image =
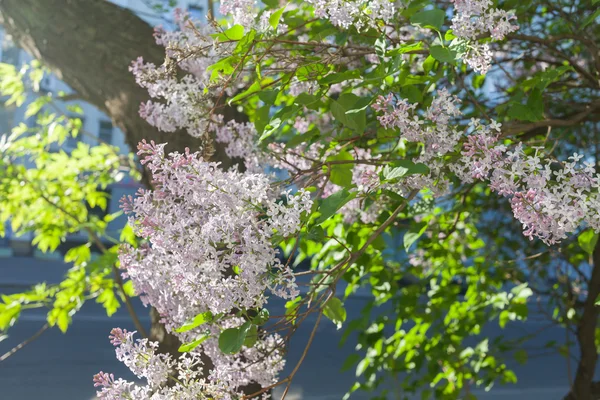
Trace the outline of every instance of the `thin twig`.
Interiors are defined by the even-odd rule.
[[[48,323],[45,323],[40,330],[39,330],[33,335],[27,339],[20,343],[9,351],[4,354],[0,357],[0,362],[4,361],[5,360],[24,347],[39,337],[42,333],[46,331],[49,327]]]

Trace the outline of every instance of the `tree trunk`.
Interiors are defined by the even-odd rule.
[[[164,49],[154,42],[153,28],[129,10],[120,7],[108,1],[72,0],[0,0],[0,22],[13,37],[16,43],[34,57],[40,60],[60,79],[69,85],[81,99],[94,105],[111,117],[113,121],[125,134],[127,144],[134,150],[141,139],[153,140],[159,143],[169,142],[168,150],[181,150],[189,146],[192,150],[200,146],[199,140],[184,134],[163,133],[151,126],[138,115],[139,105],[149,99],[146,90],[138,86],[128,68],[133,60],[141,55],[146,61],[161,65],[164,59]]]
[[[596,306],[595,302],[600,294],[600,241],[596,246],[592,257],[593,263],[593,268],[591,277],[588,284],[588,293],[583,307],[583,311],[577,329],[577,338],[580,349],[580,357],[572,390],[566,399],[571,400],[596,400],[600,398],[598,391],[598,385],[593,382],[594,375],[598,359],[598,354],[595,341],[595,335],[600,313],[600,307]]]

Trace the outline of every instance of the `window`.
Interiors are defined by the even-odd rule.
[[[101,143],[112,144],[113,128],[113,126],[111,122],[105,121],[101,121],[100,120],[98,137],[101,142]]]

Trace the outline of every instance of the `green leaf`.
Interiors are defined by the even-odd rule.
[[[274,104],[277,97],[279,93],[279,91],[275,90],[265,90],[258,93],[258,95],[259,99],[263,101],[265,104],[272,105]]]
[[[255,345],[258,339],[258,328],[257,326],[253,324],[249,329],[247,333],[246,337],[244,341],[244,346],[251,348]]]
[[[369,358],[365,358],[361,360],[357,366],[355,374],[357,377],[363,374],[368,367],[369,367],[371,363],[371,359]]]
[[[500,313],[499,318],[499,327],[504,328],[508,322],[508,321],[512,320],[514,321],[517,317],[516,313],[512,312],[508,310],[504,310]]]
[[[510,118],[523,121],[527,121],[534,122],[538,120],[536,114],[526,105],[519,103],[514,102],[509,104],[509,108],[506,115]]]
[[[41,96],[34,101],[29,104],[25,112],[25,118],[28,118],[38,113],[44,105],[50,103],[51,99],[49,96]]]
[[[269,18],[269,23],[271,27],[276,31],[281,20],[282,15],[286,7],[284,6],[279,9],[272,14]]]
[[[329,164],[330,170],[330,178],[331,182],[344,188],[350,188],[352,185],[352,175],[353,163],[346,163],[344,164]],[[353,160],[352,155],[346,151],[343,151],[328,158],[327,161],[349,161]]]
[[[258,326],[265,324],[269,319],[270,318],[270,314],[268,310],[263,308],[257,314],[252,320],[252,323]]]
[[[213,315],[211,311],[206,311],[195,316],[192,320],[185,323],[179,328],[174,331],[179,333],[188,331],[193,329],[203,324],[208,322],[212,322],[213,318]]]
[[[118,309],[120,305],[115,295],[115,293],[112,287],[108,288],[105,288],[96,299],[96,302],[100,304],[105,308],[106,312],[109,317],[115,313]]]
[[[282,122],[280,118],[273,118],[264,128],[263,132],[258,141],[260,143],[264,140],[270,136],[280,127],[281,123]]]
[[[569,66],[561,66],[559,67],[549,67],[542,71],[537,72],[529,79],[522,83],[521,88],[526,91],[527,91],[535,87],[539,88],[541,90],[545,90],[550,84],[558,81],[566,72],[573,71],[573,67]]]
[[[520,349],[516,351],[515,350],[514,356],[515,360],[520,364],[524,364],[526,363],[528,359],[528,355],[526,351],[527,350]]]
[[[228,100],[228,104],[230,105],[235,102],[241,99],[244,99],[251,96],[253,94],[257,93],[261,91],[263,87],[267,87],[268,84],[272,82],[272,78],[266,78],[259,81],[255,81],[252,85],[245,90]]]
[[[249,322],[245,322],[243,325],[237,328],[229,328],[222,331],[219,337],[219,347],[223,353],[228,354],[234,354],[240,351],[240,350],[244,344],[247,334],[252,324]]]
[[[457,36],[454,35],[452,30],[451,29],[447,31],[446,32],[444,36],[444,40],[449,41],[450,41],[456,38]]]
[[[419,12],[415,14],[410,18],[410,22],[415,25],[419,25],[425,28],[431,28],[435,30],[440,31],[444,23],[445,15],[445,11],[438,9],[431,10],[427,10]]]
[[[188,352],[194,349],[210,337],[210,333],[205,333],[201,335],[197,338],[197,339],[191,342],[187,343],[181,345],[178,349],[179,352]]]
[[[303,65],[296,70],[295,74],[299,81],[311,80],[315,80],[319,81],[322,76],[330,71],[329,67],[323,64],[319,63],[309,64]]]
[[[335,119],[344,125],[359,132],[363,132],[366,126],[366,110],[371,100],[366,98],[361,98],[351,93],[344,93],[336,100],[332,100],[331,105],[331,112]]]
[[[532,115],[535,119],[535,121],[543,120],[543,115],[544,109],[542,93],[540,89],[534,88],[530,94],[527,101],[527,106],[530,110]]]
[[[425,164],[419,163],[415,164],[415,163],[409,160],[400,160],[389,164],[385,166],[382,172],[383,178],[386,181],[391,181],[405,176],[417,174],[426,174],[429,172],[429,168]]]
[[[428,225],[425,223],[421,223],[411,226],[410,230],[404,234],[403,241],[404,247],[407,253],[414,242],[415,243],[426,230]]]
[[[380,58],[381,58],[385,57],[386,53],[387,46],[387,42],[385,38],[379,38],[375,40],[374,48],[375,46],[376,55]]]
[[[269,122],[269,117],[271,105],[267,104],[257,110],[254,115],[254,124],[256,129],[259,134],[263,133],[265,128]]]
[[[578,242],[581,248],[588,254],[592,255],[597,244],[599,235],[592,230],[593,229],[588,229],[579,235]]]
[[[306,106],[311,109],[317,109],[319,100],[317,97],[311,94],[305,93],[301,93],[301,94],[297,96],[294,100],[294,104],[302,105]]]
[[[584,20],[581,27],[584,28],[585,28],[590,24],[597,18],[600,16],[600,8]]]
[[[319,84],[333,84],[338,83],[349,80],[355,79],[359,79],[361,76],[361,71],[357,69],[353,70],[337,73],[332,73],[327,75],[319,80]]]
[[[318,209],[321,215],[317,219],[316,224],[320,224],[328,219],[338,211],[342,207],[348,202],[356,197],[356,193],[350,192],[345,188],[322,200],[322,201]]]
[[[299,296],[291,300],[287,301],[285,305],[286,310],[285,312],[286,320],[290,323],[295,324],[298,311],[298,310],[300,306],[301,297]]]
[[[12,302],[9,304],[0,304],[0,331],[5,331],[8,327],[12,326],[19,316],[21,311],[21,303]]]
[[[362,359],[360,355],[356,353],[352,353],[347,357],[342,366],[341,369],[342,372],[349,370],[354,364],[358,363],[358,361]]]
[[[133,246],[136,244],[136,236],[131,225],[130,224],[126,224],[121,231],[119,239],[121,243],[122,242],[127,243]]]
[[[224,75],[229,75],[234,71],[235,67],[234,65],[239,61],[239,57],[234,56],[230,56],[220,60],[216,63],[209,66],[207,69],[208,72],[212,72],[210,80],[213,81],[218,81],[221,71]]]
[[[126,296],[130,297],[134,297],[136,295],[135,290],[133,285],[133,281],[129,280],[123,284],[123,290]]]
[[[317,242],[321,242],[324,238],[325,237],[325,233],[322,227],[317,225],[317,226],[312,227],[308,233],[307,238],[309,240]]]
[[[424,46],[422,42],[414,42],[416,43],[404,44],[400,45],[399,47],[388,51],[387,54],[388,56],[393,57],[397,55],[403,54],[420,51],[424,49]]]
[[[432,46],[430,49],[430,53],[432,57],[441,62],[445,62],[455,66],[456,63],[456,55],[457,55],[456,51],[451,50],[448,48],[440,46]]]
[[[220,41],[227,41],[232,40],[234,41],[242,39],[244,36],[244,27],[240,25],[235,25],[221,33],[211,34],[212,37],[217,39]]]
[[[71,321],[71,316],[69,315],[69,311],[63,308],[53,308],[48,314],[47,320],[50,326],[58,326],[62,333],[66,332]]]
[[[334,296],[329,299],[325,305],[323,310],[323,314],[334,323],[337,327],[337,329],[341,329],[343,323],[346,319],[346,311],[342,302],[340,299]]]
[[[66,252],[64,257],[64,261],[68,263],[73,262],[75,266],[77,266],[87,262],[91,259],[91,255],[90,244],[86,242],[86,244],[74,247],[70,249]]]

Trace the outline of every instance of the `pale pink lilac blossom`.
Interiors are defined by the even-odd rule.
[[[522,223],[525,235],[531,239],[538,238],[548,244],[555,244],[566,238],[568,234],[576,231],[583,222],[596,231],[600,231],[600,180],[593,163],[585,162],[581,163],[582,156],[576,153],[563,163],[561,169],[555,170],[550,166],[555,162],[550,159],[543,159],[540,148],[536,148],[533,154],[527,155],[520,143],[511,152],[505,145],[499,144],[500,125],[496,124],[493,131],[482,129],[479,121],[475,120],[470,125],[475,131],[464,144],[461,161],[451,167],[463,181],[486,180],[492,190],[503,196],[510,198],[512,211],[516,219]]]
[[[301,190],[296,194],[284,192],[286,203],[279,202],[268,177],[262,173],[240,172],[234,169],[223,171],[217,163],[205,162],[198,153],[164,153],[164,145],[142,142],[138,148],[141,161],[152,173],[154,190],[141,190],[136,198],[124,199],[123,209],[128,214],[135,233],[147,242],[136,248],[130,246],[122,249],[119,258],[125,276],[130,278],[136,291],[146,304],[151,304],[158,310],[168,330],[172,331],[199,313],[210,311],[214,315],[229,315],[236,309],[258,309],[266,304],[266,292],[285,298],[294,298],[298,292],[291,270],[280,263],[272,239],[277,235],[284,237],[292,236],[300,229],[303,217],[313,207],[309,192]],[[265,385],[272,384],[283,365],[282,353],[275,346],[281,341],[277,335],[263,335],[252,348],[243,347],[239,355],[223,355],[218,346],[218,333],[223,328],[239,326],[244,321],[229,317],[209,325],[212,336],[194,351],[209,354],[213,366],[206,380],[220,393],[235,393],[239,387],[254,381]],[[129,343],[117,352],[119,358],[136,374],[148,378],[150,387],[164,384],[165,372],[175,362],[154,353],[154,345],[144,339],[132,345],[131,334],[115,331],[112,339],[115,344]],[[177,334],[183,342],[193,340],[199,331],[194,330]],[[140,365],[133,353],[145,354]]]
[[[128,332],[119,328],[114,328],[111,332],[110,339],[115,348],[118,359],[123,362],[137,376],[146,380],[146,384],[130,382],[120,378],[116,380],[113,374],[100,372],[94,376],[94,386],[98,388],[97,397],[103,400],[165,400],[178,399],[182,400],[203,399],[221,399],[232,398],[228,394],[223,392],[223,385],[216,385],[204,378],[203,364],[199,355],[183,353],[176,359],[168,354],[156,354],[158,343],[142,339],[133,340],[134,332]],[[168,379],[169,385],[165,384]]]
[[[455,12],[452,21],[452,33],[457,37],[465,41],[466,49],[462,57],[466,63],[478,73],[485,74],[490,68],[493,55],[488,44],[482,44],[477,41],[482,37],[488,35],[494,40],[502,40],[509,34],[519,29],[517,25],[512,22],[517,20],[514,13],[492,7],[494,3],[490,0],[453,0]]]
[[[387,0],[308,0],[314,7],[314,15],[319,18],[327,18],[334,25],[344,29],[348,29],[352,26],[359,30],[371,27],[376,27],[376,21],[380,20],[390,24],[396,16],[395,2]]]

